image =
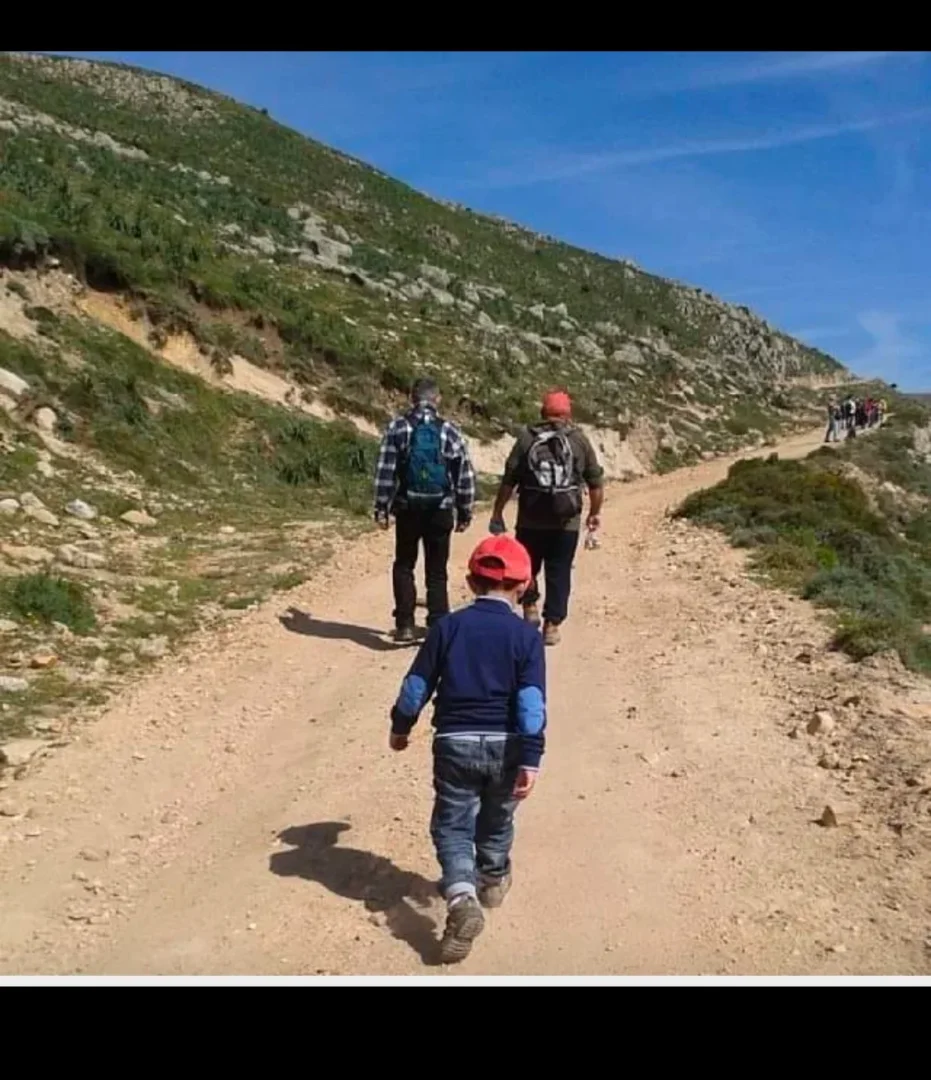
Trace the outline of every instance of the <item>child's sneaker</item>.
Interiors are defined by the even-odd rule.
[[[449,906],[444,933],[440,946],[440,961],[445,964],[458,963],[465,959],[471,951],[473,942],[480,934],[484,927],[484,916],[478,902],[472,895],[468,894],[456,899]]]
[[[523,605],[523,610],[524,620],[534,627],[539,627],[541,620],[538,605],[535,603]]]
[[[491,909],[500,907],[510,889],[512,882],[510,873],[494,879],[486,879],[480,882],[478,889],[478,898],[481,905],[486,908]]]

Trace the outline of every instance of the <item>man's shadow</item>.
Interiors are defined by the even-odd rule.
[[[292,846],[291,850],[275,853],[270,858],[270,871],[282,877],[296,876],[319,883],[337,895],[363,903],[367,911],[384,914],[388,928],[394,937],[404,941],[430,966],[439,963],[435,921],[422,913],[437,895],[436,885],[416,873],[403,871],[387,858],[362,850],[337,846],[339,834],[351,828],[346,822],[321,822],[302,826],[293,826],[279,834],[279,840]]]
[[[381,631],[373,628],[315,619],[309,613],[290,607],[279,619],[282,626],[290,632],[312,637],[333,640],[347,640],[374,651],[392,651],[401,647],[385,637]]]

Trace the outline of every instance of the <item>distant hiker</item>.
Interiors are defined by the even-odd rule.
[[[844,404],[844,410],[846,426],[848,431],[854,427],[856,412],[856,406],[852,397],[848,397]]]
[[[430,829],[442,873],[440,891],[447,903],[447,919],[439,951],[443,963],[463,961],[485,925],[482,907],[499,908],[510,888],[515,809],[532,792],[545,747],[546,705],[545,659],[540,635],[513,611],[531,579],[531,559],[525,548],[509,536],[495,536],[485,538],[471,554],[467,581],[475,599],[471,605],[453,613],[432,627],[402,685],[391,715],[390,748],[396,751],[406,750],[412,728],[434,693],[433,777],[435,797]]]
[[[838,441],[839,435],[839,427],[841,419],[841,412],[837,402],[832,399],[827,406],[827,416],[828,424],[825,436],[825,443]]]
[[[866,408],[865,403],[861,398],[856,401],[855,416],[855,422],[857,427],[861,428],[865,428],[867,424]]]
[[[881,426],[884,422],[887,414],[888,406],[887,400],[884,398],[878,402],[878,422]]]
[[[545,596],[543,612],[544,644],[555,645],[559,640],[559,627],[567,618],[572,566],[579,540],[583,507],[582,484],[588,487],[590,503],[586,526],[591,532],[599,529],[603,495],[603,471],[592,445],[582,430],[571,423],[571,401],[567,392],[552,391],[544,397],[541,412],[542,422],[526,428],[516,441],[508,459],[492,513],[490,531],[496,535],[506,531],[503,512],[516,487],[519,494],[515,537],[529,550],[532,562],[533,582],[523,598],[524,618],[535,626],[540,624],[538,578],[542,567],[545,574]]]
[[[414,575],[421,541],[424,549],[428,628],[449,612],[447,568],[452,530],[464,531],[471,522],[476,494],[475,474],[464,439],[455,425],[439,416],[440,393],[436,382],[425,377],[414,383],[411,394],[412,409],[390,422],[383,436],[376,472],[374,509],[375,519],[384,530],[390,527],[389,515],[395,516],[395,556],[392,574],[394,598],[395,641],[409,643],[415,639],[416,584]]]

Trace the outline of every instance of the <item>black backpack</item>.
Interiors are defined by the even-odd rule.
[[[544,516],[563,522],[569,521],[580,513],[583,505],[580,487],[576,480],[576,465],[571,443],[564,428],[530,429],[534,439],[527,451],[525,459],[524,479],[520,486],[528,512],[535,517]]]

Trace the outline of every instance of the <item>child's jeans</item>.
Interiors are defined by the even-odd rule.
[[[520,736],[488,735],[440,736],[433,742],[435,800],[431,823],[431,834],[442,871],[440,891],[447,899],[464,892],[474,893],[479,882],[490,882],[511,872],[510,853],[514,836],[514,814],[518,800],[513,797],[520,752]]]

